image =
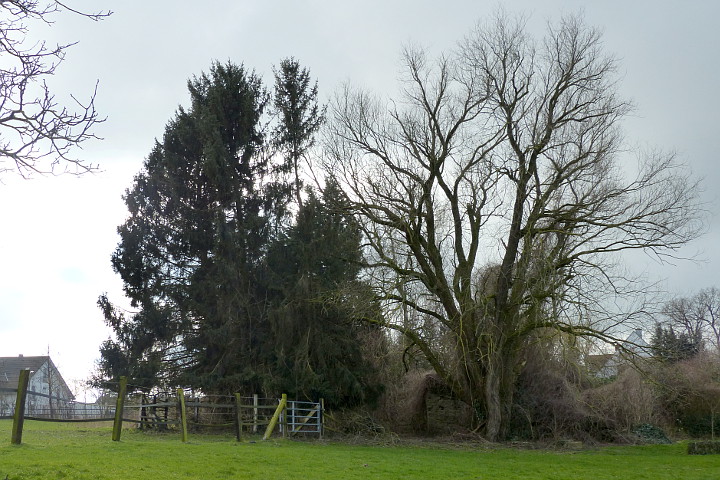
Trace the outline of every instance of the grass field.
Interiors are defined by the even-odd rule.
[[[360,446],[324,441],[302,441],[276,440],[239,443],[227,436],[191,435],[190,442],[182,444],[178,435],[147,434],[131,430],[124,431],[121,442],[112,442],[110,425],[44,423],[31,421],[26,422],[22,445],[10,445],[11,420],[0,420],[0,480],[91,479],[125,480],[200,479],[206,480],[223,479],[475,479],[546,479],[561,480],[650,479],[655,480],[698,479],[720,479],[720,456],[688,456],[684,444],[657,446],[600,448],[575,452],[546,451],[499,448],[424,446]]]

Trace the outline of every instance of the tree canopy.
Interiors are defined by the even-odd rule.
[[[98,300],[107,322],[116,334],[102,346],[98,383],[127,374],[139,388],[183,385],[209,393],[290,393],[313,398],[324,397],[331,403],[368,401],[373,396],[372,371],[362,357],[360,346],[364,332],[348,308],[331,301],[333,290],[357,283],[361,254],[358,228],[351,220],[330,210],[322,199],[310,192],[307,204],[297,206],[295,216],[290,211],[298,176],[291,159],[275,154],[289,142],[308,148],[314,128],[303,127],[302,140],[292,140],[286,121],[271,126],[272,106],[286,91],[268,93],[259,77],[241,65],[214,63],[209,71],[189,80],[190,108],[181,108],[167,126],[162,141],[157,141],[125,198],[130,217],[118,229],[121,239],[111,261],[136,312],[120,312],[105,295]],[[294,81],[305,106],[316,103],[317,87],[310,87],[308,71],[287,60],[302,75],[283,82],[285,90]],[[296,107],[283,105],[283,113]]]
[[[388,103],[349,85],[330,104],[324,173],[339,184],[349,211],[356,215],[368,249],[368,268],[378,297],[394,315],[385,315],[383,325],[401,332],[418,347],[451,389],[477,412],[476,424],[491,441],[504,436],[512,411],[513,393],[526,349],[540,337],[557,334],[613,339],[608,327],[627,317],[628,311],[615,318],[607,307],[623,294],[624,279],[613,267],[623,250],[641,250],[661,256],[674,251],[700,232],[695,183],[671,154],[650,153],[629,164],[619,125],[631,106],[617,94],[617,61],[603,52],[600,33],[573,16],[549,26],[546,35],[538,41],[526,33],[524,21],[501,14],[474,29],[454,51],[432,62],[420,48],[405,49],[401,95]]]
[[[381,389],[361,347],[364,341],[389,328],[403,335],[407,347],[419,350],[446,386],[474,412],[473,425],[492,441],[504,438],[513,418],[517,386],[524,381],[526,397],[534,368],[551,363],[569,371],[567,359],[558,360],[559,343],[575,346],[578,340],[594,339],[622,345],[615,332],[642,311],[634,307],[632,295],[643,294],[645,284],[627,276],[621,268],[625,252],[640,251],[662,258],[675,252],[703,230],[697,182],[672,155],[657,151],[633,153],[624,142],[621,125],[632,106],[618,95],[618,61],[603,51],[601,34],[574,16],[549,25],[543,39],[528,35],[523,20],[500,13],[465,36],[456,49],[434,61],[420,48],[404,49],[401,94],[386,101],[347,84],[326,110],[317,104],[317,85],[295,59],[285,60],[275,72],[274,90],[269,92],[255,74],[233,63],[219,64],[189,82],[190,108],[180,108],[151,152],[126,197],[130,217],[119,229],[121,240],[112,261],[137,312],[121,313],[103,296],[99,303],[116,336],[102,347],[101,380],[126,372],[145,388],[166,384],[192,386],[207,392],[285,392],[308,398],[324,397],[339,405],[371,401]],[[308,159],[323,120],[324,139],[315,177],[324,180],[320,191],[303,190],[302,159]]]

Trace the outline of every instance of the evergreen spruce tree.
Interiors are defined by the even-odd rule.
[[[691,358],[697,355],[702,349],[702,340],[699,338],[693,338],[686,332],[676,333],[675,329],[671,326],[666,327],[658,323],[651,343],[651,348],[654,356],[662,361],[671,363]]]
[[[274,105],[279,121],[276,131],[276,142],[284,156],[284,166],[285,170],[293,173],[294,177],[296,200],[299,207],[302,203],[301,194],[302,186],[299,163],[314,143],[314,136],[324,120],[325,109],[318,105],[318,89],[317,82],[312,84],[309,70],[301,67],[297,60],[290,58],[282,61],[279,69],[275,71],[275,86]]]
[[[292,187],[276,180],[266,147],[263,114],[270,98],[258,77],[241,66],[215,63],[209,73],[193,78],[188,84],[192,103],[188,110],[181,108],[167,127],[161,143],[157,142],[125,199],[131,216],[119,229],[121,241],[112,259],[114,268],[122,276],[126,293],[139,312],[126,319],[113,318],[111,308],[103,308],[108,323],[118,332],[131,332],[127,335],[117,334],[118,344],[106,343],[102,358],[109,361],[109,352],[125,351],[129,364],[153,356],[162,360],[152,362],[173,382],[201,388],[208,392],[253,390],[260,387],[261,368],[257,368],[265,331],[262,285],[257,281],[274,224],[284,217]]]
[[[355,308],[357,301],[347,297],[360,297],[369,287],[358,280],[362,261],[361,236],[357,225],[352,219],[332,209],[329,203],[339,197],[337,187],[331,183],[325,189],[321,199],[311,191],[300,209],[295,223],[281,241],[276,242],[271,249],[268,258],[272,289],[273,308],[270,316],[274,339],[272,390],[286,392],[295,398],[314,400],[324,398],[328,406],[346,406],[373,401],[380,391],[372,365],[363,349],[363,342],[370,336],[383,334],[377,329],[362,323]]]
[[[189,80],[190,108],[180,108],[153,149],[125,197],[130,216],[118,229],[121,239],[111,261],[136,312],[121,312],[103,295],[98,302],[116,337],[103,343],[96,385],[126,374],[141,391],[160,386],[188,386],[210,393],[289,393],[293,398],[326,399],[329,406],[372,401],[380,390],[361,344],[367,335],[382,335],[361,325],[355,307],[367,288],[358,279],[361,261],[360,232],[352,219],[329,208],[330,199],[341,197],[336,186],[329,185],[321,199],[310,193],[304,205],[296,191],[300,184],[297,161],[306,153],[321,119],[308,73],[293,61],[282,62],[282,88],[277,85],[274,105],[285,114],[273,128],[269,123],[271,98],[256,75],[237,65],[215,63],[209,72]],[[288,205],[296,194],[298,203],[294,226],[289,220]]]

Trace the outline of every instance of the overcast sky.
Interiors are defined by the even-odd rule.
[[[108,120],[96,131],[105,140],[86,145],[77,155],[101,167],[101,174],[21,180],[5,173],[0,189],[0,356],[50,354],[67,380],[82,380],[92,371],[100,343],[110,335],[95,304],[99,293],[108,292],[111,299],[122,303],[120,279],[111,270],[110,256],[118,241],[115,230],[127,215],[121,196],[180,103],[187,106],[187,78],[207,70],[213,60],[240,62],[272,83],[272,66],[292,55],[311,70],[325,99],[345,81],[388,95],[397,85],[399,51],[404,44],[417,43],[436,53],[449,50],[479,21],[491,14],[499,4],[474,0],[366,0],[360,3],[331,0],[140,1],[68,0],[77,9],[113,9],[112,17],[100,23],[60,14],[51,29],[35,28],[53,42],[76,42],[50,85],[60,97],[71,92],[82,99],[99,83],[96,107]],[[688,247],[684,255],[698,254],[702,262],[679,262],[674,266],[661,266],[649,260],[645,266],[649,278],[662,280],[670,293],[687,295],[707,286],[720,286],[717,273],[720,268],[719,170],[720,134],[717,117],[720,108],[720,1],[574,1],[517,0],[501,2],[508,12],[529,14],[528,29],[541,35],[546,21],[583,10],[587,24],[603,29],[606,51],[620,57],[623,80],[620,92],[638,106],[626,123],[626,137],[631,145],[672,150],[705,182],[705,197],[713,217],[706,236]]]

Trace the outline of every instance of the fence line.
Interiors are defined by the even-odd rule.
[[[183,393],[187,425],[195,430],[211,428],[234,428],[242,434],[251,434],[258,433],[259,429],[267,427],[273,414],[277,408],[278,402],[277,398],[264,398],[257,395],[245,396],[238,394],[234,396],[195,396],[185,397]],[[135,422],[143,429],[163,429],[173,426],[181,426],[181,410],[179,406],[179,394],[171,395],[165,392],[155,394],[136,395],[129,397],[124,406],[123,421]]]
[[[174,396],[166,391],[150,395],[140,395],[140,401],[129,402],[118,408],[123,410],[119,423],[128,420],[139,424],[141,428],[168,429],[175,426],[180,429],[182,441],[187,441],[188,427],[195,429],[218,427],[223,428],[234,427],[237,439],[241,440],[245,433],[257,433],[261,427],[265,427],[264,439],[268,438],[278,424],[282,436],[305,434],[323,435],[323,402],[287,401],[284,393],[281,400],[273,398],[260,398],[257,394],[247,398],[237,393],[233,396],[215,396],[186,397],[183,389],[178,389]],[[117,420],[115,428],[120,432]]]
[[[21,372],[18,389],[1,388],[0,393],[16,394],[16,401],[12,409],[0,410],[0,418],[14,418],[12,443],[20,443],[24,419],[54,422],[84,422],[113,421],[113,441],[120,441],[123,422],[137,423],[141,429],[150,428],[167,430],[179,427],[183,441],[187,441],[188,427],[197,430],[208,428],[233,428],[239,441],[246,434],[257,434],[262,427],[265,431],[264,440],[270,436],[277,425],[283,436],[303,434],[323,435],[323,402],[288,401],[284,393],[281,400],[274,398],[263,398],[258,395],[242,396],[236,393],[232,396],[194,396],[186,397],[183,389],[178,389],[175,393],[161,392],[153,394],[132,394],[128,399],[126,378],[121,377],[115,406],[76,403],[38,392],[28,391]]]
[[[107,420],[111,420],[114,413],[114,407],[104,405],[83,403],[56,396],[30,390],[26,390],[24,417],[28,419],[44,421],[58,421],[79,422]],[[17,404],[16,395],[19,389],[1,388],[0,393],[5,394],[0,400],[0,419],[9,419],[14,417]],[[10,400],[11,396],[14,401]]]

